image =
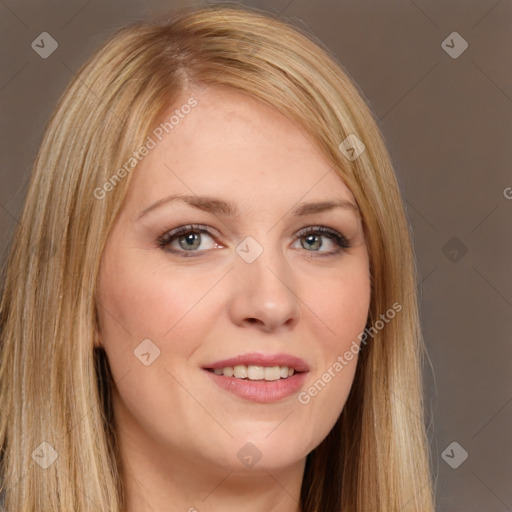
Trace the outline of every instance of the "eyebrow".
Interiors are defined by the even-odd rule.
[[[177,200],[184,202],[193,207],[209,213],[231,217],[238,217],[240,213],[236,205],[231,202],[208,196],[186,195],[173,195],[162,198],[141,211],[138,216],[139,219],[154,210],[164,205]],[[301,203],[292,210],[292,216],[302,216],[327,211],[336,208],[340,208],[348,210],[352,210],[358,215],[359,209],[353,202],[346,200],[333,199],[317,202]]]

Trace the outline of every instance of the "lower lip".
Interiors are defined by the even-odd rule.
[[[216,374],[207,370],[204,370],[212,379],[217,385],[239,397],[250,401],[262,403],[271,403],[288,397],[298,392],[303,385],[306,378],[307,372],[296,373],[290,377],[273,381],[241,379]]]

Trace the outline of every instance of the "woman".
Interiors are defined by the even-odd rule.
[[[329,53],[297,28],[253,9],[217,5],[213,8],[186,9],[164,23],[141,23],[119,31],[83,67],[66,90],[45,132],[8,262],[1,306],[2,344],[0,379],[2,474],[6,510],[118,511],[163,510],[330,511],[433,511],[433,499],[424,422],[420,370],[423,351],[415,293],[414,260],[400,194],[382,136],[362,95]]]

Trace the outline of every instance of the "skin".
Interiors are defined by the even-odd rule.
[[[189,89],[169,110],[167,117],[193,94],[199,104],[143,159],[135,171],[124,202],[108,238],[101,263],[98,294],[100,317],[99,344],[106,350],[115,382],[113,404],[127,496],[127,512],[146,510],[209,511],[300,511],[299,499],[306,455],[325,438],[342,411],[351,387],[357,362],[357,355],[307,404],[300,404],[296,394],[272,403],[258,403],[242,399],[214,384],[203,368],[213,362],[249,352],[292,354],[305,360],[311,369],[301,390],[307,390],[351,345],[365,328],[370,300],[369,259],[359,212],[341,207],[296,218],[289,213],[298,203],[340,199],[355,203],[353,195],[305,131],[273,109],[242,93],[211,85],[202,93]],[[235,218],[203,211],[177,200],[153,209],[138,219],[140,212],[170,194],[206,195],[234,202],[241,212]],[[170,243],[183,256],[163,251],[156,240],[168,231],[189,224],[207,225],[213,234],[198,234],[198,241],[182,235]],[[296,235],[302,228],[326,226],[344,235],[353,244],[346,250],[322,233],[311,238]],[[235,250],[250,235],[264,250],[252,263],[246,262]],[[133,352],[147,338],[159,349],[161,354],[146,367]],[[254,443],[262,458],[252,467],[243,466],[236,453],[249,442]],[[191,251],[199,256],[186,257]]]

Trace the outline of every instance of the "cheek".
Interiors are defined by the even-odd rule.
[[[319,324],[319,332],[323,332],[323,346],[326,354],[342,353],[345,349],[365,328],[370,304],[371,290],[370,277],[366,260],[362,258],[338,272],[334,272],[320,280],[308,296],[308,305],[316,316]]]
[[[371,288],[368,269],[363,260],[360,264],[338,274],[334,274],[323,282],[323,293],[310,294],[311,308],[316,315],[317,333],[323,333],[316,336],[316,359],[319,363],[313,370],[303,390],[298,396],[299,407],[304,408],[309,417],[319,418],[314,422],[310,449],[317,445],[328,433],[340,415],[351,389],[357,365],[360,343],[359,336],[365,329],[370,302]]]
[[[185,272],[175,268],[171,277],[169,269],[163,262],[148,263],[147,252],[123,250],[109,253],[100,274],[98,297],[101,321],[101,341],[107,353],[111,370],[119,392],[118,412],[128,424],[133,416],[156,438],[165,431],[171,437],[183,435],[196,435],[188,417],[201,417],[202,409],[196,406],[186,391],[191,385],[181,386],[173,377],[180,381],[187,376],[180,373],[189,358],[207,336],[216,315],[213,309],[207,310],[213,303],[203,300],[219,276],[189,270]],[[164,411],[181,411],[181,415],[169,414]],[[143,353],[148,355],[145,366]]]
[[[172,332],[177,331],[185,323],[190,327],[189,317],[211,286],[212,278],[199,273],[174,271],[171,278],[168,268],[159,261],[154,265],[148,265],[147,251],[134,250],[115,255],[106,261],[102,272],[100,301],[105,310],[103,317],[107,326],[110,326],[125,339],[128,332],[132,344],[147,338],[158,340],[168,336],[173,337]],[[194,323],[191,328],[200,327],[200,324]]]

